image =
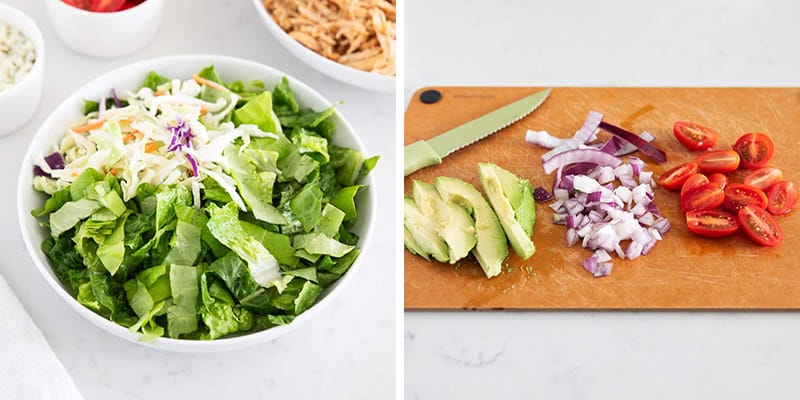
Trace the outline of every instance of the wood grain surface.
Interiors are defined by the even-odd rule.
[[[511,251],[501,275],[488,280],[472,256],[454,265],[427,261],[404,251],[405,309],[800,309],[800,209],[778,219],[786,238],[778,248],[758,247],[741,233],[729,238],[713,240],[688,233],[677,194],[657,187],[655,202],[672,224],[672,229],[649,255],[632,260],[614,259],[613,275],[595,279],[581,267],[581,262],[592,253],[578,246],[566,247],[565,227],[552,224],[553,213],[547,205],[538,204],[533,239],[538,251],[524,262]],[[425,168],[405,178],[403,191],[410,195],[412,179],[430,182],[439,175],[464,179],[481,189],[477,174],[478,162],[493,162],[530,181],[535,186],[552,187],[553,177],[544,173],[540,157],[546,150],[523,142],[526,129],[545,130],[559,137],[571,137],[592,109],[604,113],[605,120],[639,133],[645,129],[656,136],[655,144],[667,153],[668,163],[659,166],[640,153],[656,177],[674,165],[694,159],[697,153],[686,150],[672,135],[672,125],[677,120],[694,121],[717,129],[721,134],[715,149],[728,149],[744,132],[767,132],[777,147],[771,164],[783,169],[785,178],[800,185],[800,88],[554,88],[548,99],[533,113],[506,129],[446,157],[441,165]],[[424,104],[418,99],[422,89],[413,96],[405,115],[405,144],[436,135],[543,88],[437,87],[443,98],[434,104]],[[744,173],[738,170],[731,181],[741,180]]]

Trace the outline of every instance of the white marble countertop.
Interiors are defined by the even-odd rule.
[[[794,372],[800,352],[798,313],[775,312],[486,312],[406,312],[405,317],[405,397],[410,400],[523,398],[562,399],[679,399],[786,398],[797,391]],[[530,1],[409,0],[406,7],[405,46],[405,102],[420,87],[432,85],[586,86],[800,86],[800,52],[796,41],[800,34],[800,2],[792,0],[773,1],[683,0],[648,2],[634,0]]]
[[[0,139],[0,185],[7,193],[0,198],[0,217],[4,236],[0,243],[0,269],[87,399],[201,399],[224,398],[237,399],[274,398],[297,399],[388,399],[395,394],[395,319],[392,311],[395,303],[395,270],[384,258],[395,253],[392,231],[377,229],[372,245],[363,255],[364,263],[345,291],[317,317],[288,335],[272,342],[238,351],[218,354],[194,355],[159,352],[118,339],[94,326],[67,307],[45,282],[30,260],[19,234],[14,193],[21,159],[29,140],[47,113],[71,92],[99,74],[134,61],[164,55],[196,53],[231,55],[255,60],[288,72],[313,87],[328,99],[346,101],[339,108],[361,135],[368,152],[382,157],[375,171],[379,201],[389,204],[396,197],[393,183],[395,166],[394,125],[394,95],[369,92],[329,79],[299,61],[276,42],[255,12],[251,1],[239,0],[210,1],[167,0],[164,22],[156,40],[135,54],[115,59],[96,59],[73,53],[58,40],[45,13],[42,0],[6,0],[27,13],[41,26],[46,44],[45,88],[42,101],[34,118],[16,133]],[[392,224],[392,213],[378,213],[377,227]]]

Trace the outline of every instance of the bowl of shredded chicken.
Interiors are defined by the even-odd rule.
[[[252,0],[265,24],[279,42],[293,54],[317,70],[335,79],[367,89],[388,92],[393,91],[396,71],[396,0]]]

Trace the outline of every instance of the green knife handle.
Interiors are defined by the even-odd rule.
[[[404,147],[404,177],[422,168],[433,165],[441,164],[442,160],[438,154],[428,143],[423,140],[421,140]]]

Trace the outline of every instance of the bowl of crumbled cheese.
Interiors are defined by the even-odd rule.
[[[44,46],[41,32],[33,20],[20,10],[4,4],[0,4],[0,135],[6,135],[15,131],[29,120],[37,109],[41,97],[44,66]]]
[[[396,0],[252,0],[262,20],[278,42],[302,61],[329,77],[366,89],[391,93],[395,88],[396,62]]]

